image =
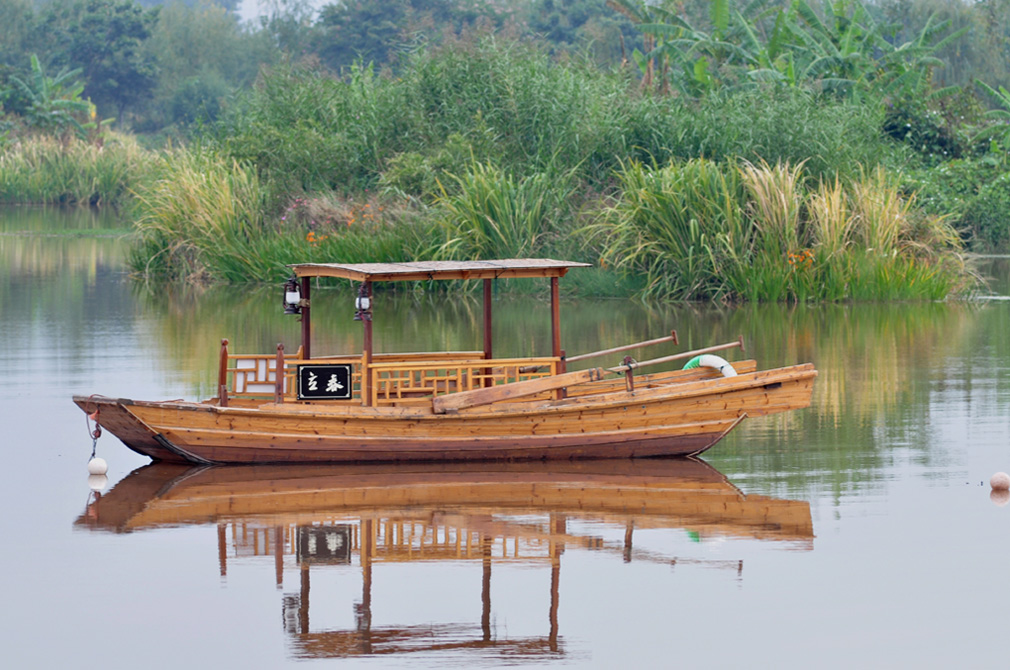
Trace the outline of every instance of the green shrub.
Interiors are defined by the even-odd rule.
[[[915,193],[922,209],[927,213],[948,218],[952,226],[957,229],[968,248],[974,251],[988,251],[1005,250],[1010,242],[1010,223],[1006,218],[1007,207],[1010,203],[1010,183],[1007,179],[1004,165],[994,155],[980,158],[969,158],[945,162],[934,168],[915,171],[905,176],[904,190]]]

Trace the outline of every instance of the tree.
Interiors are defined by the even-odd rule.
[[[261,30],[255,31],[239,23],[238,17],[216,5],[205,3],[193,8],[176,3],[162,8],[151,36],[143,44],[144,57],[156,63],[158,76],[144,120],[137,120],[137,130],[151,130],[173,122],[186,125],[198,120],[212,121],[220,110],[224,99],[232,92],[248,86],[254,81],[261,64],[272,62],[277,54],[268,32]]]
[[[5,64],[11,66],[21,66],[30,41],[31,29],[34,17],[31,0],[1,0],[0,5],[0,64]]]
[[[102,108],[115,108],[119,119],[123,119],[128,108],[149,95],[155,83],[155,68],[151,58],[141,48],[158,19],[158,8],[147,10],[131,0],[54,0],[40,15],[40,27],[48,37],[50,64],[65,67],[81,68],[85,82],[84,94]]]
[[[606,0],[534,0],[530,3],[528,25],[531,31],[547,40],[557,49],[571,50],[588,50],[600,64],[616,64],[626,53],[626,48],[632,48],[635,43],[640,41],[631,22],[623,14],[616,14],[606,9]]]
[[[23,79],[12,75],[10,79],[15,89],[14,96],[19,96],[24,110],[23,116],[28,126],[42,131],[60,134],[72,129],[83,136],[85,131],[77,116],[91,119],[95,118],[95,106],[80,97],[85,86],[74,78],[80,74],[80,70],[64,70],[52,78],[46,76],[37,57],[34,53],[31,57],[31,76]]]
[[[503,3],[496,3],[492,0],[475,0],[469,3],[456,0],[385,0],[381,2],[362,0],[342,0],[325,6],[320,11],[317,27],[315,51],[330,68],[339,69],[359,60],[384,65],[393,63],[399,50],[423,39],[436,42],[444,30],[458,31],[481,20],[500,26],[513,10]]]

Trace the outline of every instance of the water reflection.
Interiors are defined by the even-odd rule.
[[[715,469],[698,459],[542,463],[358,466],[266,466],[199,468],[157,463],[134,471],[105,495],[98,493],[75,523],[78,527],[120,533],[195,524],[216,524],[219,571],[227,577],[230,561],[242,557],[274,561],[276,586],[283,589],[285,568],[298,569],[297,590],[283,592],[281,607],[284,630],[296,658],[314,658],[429,651],[477,650],[507,657],[565,656],[566,650],[558,619],[562,558],[566,551],[589,551],[624,563],[647,562],[726,569],[742,580],[743,560],[714,560],[688,555],[691,542],[731,537],[772,541],[787,549],[812,550],[814,538],[809,503],[744,494]],[[425,566],[438,562],[481,564],[482,582],[473,584],[473,620],[417,624],[373,623],[372,590],[387,566],[409,566],[413,580],[426,580]],[[550,571],[547,614],[541,635],[515,636],[493,624],[491,586],[494,565],[518,564]],[[361,597],[354,605],[355,627],[343,630],[314,625],[310,610],[312,582],[355,564],[361,572]],[[686,543],[640,548],[635,545],[635,532],[684,529]]]

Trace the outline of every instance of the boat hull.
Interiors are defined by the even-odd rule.
[[[305,463],[567,459],[696,455],[710,448],[745,417],[769,414],[808,406],[816,372],[810,364],[748,374],[665,385],[633,391],[622,390],[558,400],[504,403],[438,415],[429,408],[373,407],[268,402],[257,407],[220,407],[211,403],[137,401],[96,396],[77,396],[74,401],[88,414],[98,410],[98,422],[134,450],[157,460],[194,463]]]

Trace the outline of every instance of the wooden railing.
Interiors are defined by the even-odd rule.
[[[560,358],[483,359],[480,352],[456,352],[375,354],[371,364],[368,388],[371,404],[375,406],[424,402],[434,396],[549,376],[557,374]],[[258,401],[275,398],[278,390],[276,372],[278,359],[276,355],[260,354],[230,354],[223,345],[219,384],[227,405],[229,399]],[[364,363],[362,356],[342,356],[302,358],[300,349],[294,356],[283,358],[282,401],[297,401],[295,377],[298,365],[310,362],[314,364],[343,364],[351,366],[352,399],[327,402],[362,404],[363,373]]]
[[[436,396],[548,376],[556,374],[560,358],[545,358],[503,359],[483,359],[456,361],[373,362],[371,381],[372,404],[376,406],[384,404],[399,403],[419,398],[427,399]]]

